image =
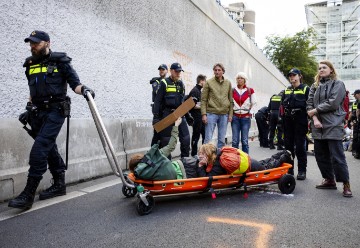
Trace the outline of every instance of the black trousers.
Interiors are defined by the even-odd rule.
[[[57,148],[56,139],[61,129],[65,119],[61,114],[59,109],[50,109],[48,110],[41,110],[36,114],[32,112],[31,122],[31,126],[32,130],[36,135],[30,154],[29,165],[30,165],[29,172],[29,176],[38,178],[42,179],[43,174],[47,171],[47,165],[52,175],[58,174],[64,172],[66,168],[63,160],[59,153]]]
[[[203,124],[201,115],[199,116],[193,116],[194,119],[193,130],[191,141],[191,156],[193,156],[197,155],[198,148],[198,144],[201,134],[202,140],[202,144],[204,143],[205,137],[205,125]]]
[[[358,122],[354,124],[353,125],[353,141],[352,150],[352,154],[356,154],[360,155],[360,129],[359,131],[360,126]]]
[[[341,140],[321,140],[315,139],[314,142],[315,157],[319,168],[323,178],[326,179],[334,179],[335,176],[336,182],[349,182],[349,175],[348,168],[344,152],[343,145]]]
[[[306,144],[306,135],[308,127],[307,126],[307,121],[306,112],[301,112],[291,116],[284,116],[284,137],[285,149],[290,151],[294,157],[296,155],[298,162],[298,172],[306,172],[307,163]]]
[[[283,136],[282,138],[283,132],[282,123],[280,122],[279,121],[278,111],[273,111],[270,113],[269,128],[269,139],[270,145],[273,145],[273,141],[275,136],[275,131],[277,128],[277,136],[278,144],[276,144],[282,146],[284,145]]]
[[[178,128],[179,132],[180,149],[181,153],[181,157],[189,157],[190,151],[190,136],[188,127],[186,122],[185,117],[182,117],[182,121]],[[166,146],[169,142],[171,136],[172,126],[174,125],[172,125],[161,131],[158,135],[160,141],[160,145],[159,148]],[[164,115],[165,118],[168,115]]]
[[[269,126],[263,114],[261,113],[256,113],[255,116],[255,118],[257,125],[259,133],[259,138],[260,146],[263,147],[267,147],[269,144],[268,136],[269,132]]]

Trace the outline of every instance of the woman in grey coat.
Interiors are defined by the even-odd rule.
[[[325,60],[319,62],[318,74],[315,77],[315,81],[310,90],[309,97],[307,101],[307,112],[311,120],[311,125],[312,135],[314,139],[314,148],[316,160],[324,181],[315,187],[319,189],[336,189],[336,182],[343,182],[343,196],[347,197],[351,197],[352,193],[350,189],[348,168],[342,144],[342,140],[344,135],[344,119],[346,114],[342,107],[346,92],[345,86],[343,82],[337,79],[337,75],[333,65],[330,61]]]

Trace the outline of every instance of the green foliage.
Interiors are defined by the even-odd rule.
[[[297,33],[293,36],[288,36],[282,37],[274,35],[266,37],[267,44],[264,48],[265,54],[272,63],[282,72],[285,77],[287,77],[287,73],[294,67],[300,69],[302,73],[304,78],[303,82],[304,82],[310,85],[314,82],[314,77],[317,72],[317,62],[314,56],[310,55],[312,51],[316,50],[316,46],[311,44],[311,37],[316,35],[312,28]]]

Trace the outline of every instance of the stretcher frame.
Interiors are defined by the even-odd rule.
[[[296,182],[292,175],[287,174],[292,165],[285,163],[280,167],[272,169],[246,173],[239,175],[224,175],[209,177],[204,177],[175,180],[166,180],[156,181],[136,179],[133,173],[125,175],[120,167],[111,141],[100,116],[93,98],[89,92],[86,92],[87,101],[103,146],[104,150],[114,174],[120,178],[123,184],[122,189],[122,193],[127,197],[138,196],[137,207],[137,212],[141,215],[150,214],[155,204],[154,196],[170,196],[182,194],[191,194],[196,193],[211,192],[213,198],[215,198],[215,191],[245,188],[245,195],[248,187],[274,184],[278,184],[280,191],[284,194],[291,194],[295,188]]]

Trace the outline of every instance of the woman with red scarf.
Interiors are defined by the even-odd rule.
[[[256,103],[255,93],[253,89],[246,86],[247,80],[247,75],[243,72],[239,72],[236,77],[237,86],[233,90],[233,97],[234,105],[233,109],[234,113],[233,118],[231,123],[232,131],[232,147],[239,148],[240,139],[240,132],[241,134],[241,139],[242,149],[245,153],[249,153],[248,137],[251,124],[251,120],[252,114],[251,110]]]

